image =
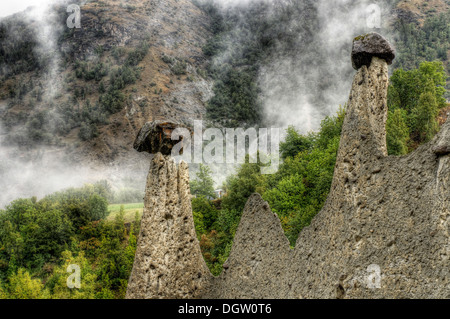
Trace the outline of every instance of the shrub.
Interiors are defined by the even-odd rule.
[[[8,291],[8,297],[12,299],[46,299],[50,297],[48,290],[44,289],[44,286],[39,279],[32,279],[29,273],[24,269],[20,268],[17,273],[13,275],[9,278]]]
[[[76,189],[77,188],[70,188],[64,191],[55,193],[44,198],[41,203],[45,205],[51,205],[58,208],[62,211],[66,213],[76,228],[83,226],[90,222],[102,219],[106,217],[108,213],[107,204],[107,200],[104,194],[99,193],[99,186],[91,185],[85,185],[84,187]]]
[[[406,120],[407,116],[405,111],[401,109],[396,109],[393,111],[388,111],[388,117],[386,126],[387,136],[387,143],[388,153],[391,155],[402,155],[407,154],[408,150],[408,146],[410,131],[407,125]]]
[[[94,124],[90,123],[83,122],[81,125],[80,130],[78,134],[78,136],[81,140],[86,141],[90,140],[96,137],[98,137],[99,134],[97,128]]]
[[[182,61],[177,61],[172,67],[172,72],[176,75],[182,75],[186,74],[186,70],[187,66],[186,62]]]

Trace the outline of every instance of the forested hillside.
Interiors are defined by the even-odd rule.
[[[98,1],[72,1],[60,0],[42,18],[31,9],[0,20],[0,132],[3,145],[15,149],[32,159],[38,149],[56,153],[88,163],[92,162],[97,165],[121,164],[134,154],[131,146],[136,133],[147,120],[170,117],[182,121],[192,118],[200,118],[204,112],[204,101],[209,95],[209,83],[204,70],[206,60],[201,48],[205,43],[210,31],[206,27],[210,18],[190,1],[118,1],[114,0]],[[66,8],[69,3],[81,5],[81,29],[67,28],[66,23],[68,16]]]
[[[449,55],[450,47],[450,11],[439,12],[433,11],[435,15],[430,16],[425,19],[422,25],[400,19],[395,21],[393,27],[396,33],[397,58],[394,62],[394,68],[402,68],[406,70],[417,68],[422,61],[431,61],[438,60],[444,62],[444,68],[449,75],[450,71]],[[446,87],[447,89],[446,98],[449,99],[448,91],[450,87],[450,82],[447,82]]]

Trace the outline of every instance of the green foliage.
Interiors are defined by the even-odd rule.
[[[111,70],[110,77],[110,91],[113,91],[120,90],[124,89],[127,85],[134,84],[139,76],[140,70],[134,67],[124,66],[123,67],[119,67],[119,68],[112,71]]]
[[[1,280],[0,283],[0,299],[7,299],[8,297],[8,296],[4,289]]]
[[[136,247],[136,238],[131,228],[129,232],[125,227],[123,208],[120,213],[116,215],[114,220],[109,222],[102,222],[98,224],[96,231],[100,232],[98,236],[101,243],[98,253],[100,254],[98,269],[98,278],[102,283],[103,287],[115,292],[115,298],[124,298],[129,277],[131,273]],[[129,236],[128,242],[126,239],[127,233]]]
[[[346,104],[344,107],[340,106],[337,112],[336,116],[328,116],[323,120],[322,120],[320,129],[317,135],[314,147],[321,149],[325,149],[329,146],[330,142],[334,140],[335,138],[339,138],[341,133],[342,128],[345,116]]]
[[[280,150],[281,156],[283,160],[289,157],[295,157],[299,153],[303,151],[308,150],[312,147],[313,141],[311,137],[302,135],[296,131],[295,126],[288,126],[287,133],[285,141],[280,143]]]
[[[37,203],[31,200],[20,199],[11,203],[4,211],[0,213],[0,259],[13,262],[9,265],[12,266],[40,267],[47,261],[61,253],[65,246],[69,244],[74,231],[71,221],[64,211],[55,207],[47,209],[42,203]]]
[[[107,206],[105,197],[108,191],[104,183],[93,184],[77,189],[71,189],[50,195],[37,202],[35,198],[29,199],[19,199],[8,205],[4,211],[0,211],[0,278],[6,278],[8,274],[14,273],[20,266],[29,269],[38,269],[48,262],[54,262],[62,252],[74,244],[74,239],[80,228],[93,221],[107,217]]]
[[[148,52],[150,45],[147,41],[143,41],[141,45],[140,45],[129,53],[126,59],[125,64],[129,66],[136,66],[144,59]]]
[[[32,279],[29,273],[24,268],[20,268],[17,272],[9,277],[8,281],[7,290],[4,294],[8,296],[8,299],[46,299],[50,297],[48,290],[44,288],[44,286],[39,279]]]
[[[201,225],[202,223],[202,227],[205,231],[210,230],[217,219],[218,213],[215,207],[210,203],[212,202],[205,197],[201,196],[192,199],[192,209],[194,213],[195,218],[195,212],[198,216],[198,220]]]
[[[410,137],[410,130],[407,124],[407,115],[406,111],[398,108],[393,111],[389,111],[386,126],[387,138],[387,143],[388,153],[391,155],[402,155],[407,154],[408,150],[408,144]]]
[[[0,39],[1,43],[0,48],[0,65],[7,65],[9,68],[0,68],[0,75],[15,75],[35,70],[44,66],[43,61],[40,60],[35,50],[38,46],[37,37],[34,29],[25,21],[16,19],[14,20],[3,19],[0,23]]]
[[[161,58],[163,62],[165,62],[167,64],[173,64],[175,60],[171,57],[168,56],[164,54],[162,54]]]
[[[107,206],[108,208],[107,199],[99,193],[98,188],[102,186],[96,185],[85,185],[84,187],[77,189],[73,188],[47,196],[41,202],[44,206],[57,208],[65,212],[69,217],[76,228],[81,227],[92,221],[96,221],[105,218],[108,213]]]
[[[446,106],[446,101],[444,96],[445,92],[445,81],[447,77],[442,62],[435,61],[433,62],[422,62],[419,68],[408,71],[401,69],[396,69],[390,79],[389,96],[389,108],[391,109],[399,107],[408,111],[409,112],[417,106],[421,94],[427,91],[431,91],[434,95],[439,108]]]
[[[261,174],[261,167],[264,165],[259,162],[257,163],[249,163],[248,156],[247,154],[246,163],[242,164],[237,173],[237,174],[228,178],[226,184],[227,192],[222,201],[222,209],[230,211],[235,211],[242,212],[243,209],[248,199],[253,193],[257,192],[261,194],[265,191],[266,185],[266,176]]]
[[[446,90],[444,86],[447,77],[442,62],[435,61],[433,62],[422,62],[418,69],[407,71],[401,69],[395,70],[390,80],[390,84],[388,94],[388,104],[389,110],[387,124],[387,140],[389,153],[393,155],[398,155],[405,154],[421,144],[430,140],[438,132],[438,126],[437,117],[440,109],[446,105],[445,95]]]
[[[11,203],[4,211],[0,211],[0,298],[52,298],[59,299],[124,298],[127,284],[133,264],[140,224],[139,214],[132,223],[125,223],[123,205],[112,220],[104,220],[106,210],[104,206],[105,198],[111,196],[111,191],[106,182],[100,182],[93,185],[87,185],[78,189],[71,189],[50,195],[39,201],[35,198],[27,199],[19,199]],[[68,265],[78,265],[81,270],[81,288],[67,288],[67,280],[70,275],[67,271]]]
[[[118,112],[122,109],[124,105],[125,97],[123,93],[118,90],[110,90],[105,94],[101,95],[99,98],[99,104],[103,110],[104,110],[109,113],[113,114]]]
[[[103,111],[112,114],[119,112],[124,108],[125,96],[121,91],[127,86],[135,83],[140,77],[141,69],[136,66],[140,63],[147,53],[149,47],[147,43],[144,44],[128,54],[124,66],[111,70],[109,77],[109,86],[105,93],[99,96],[99,105]],[[105,91],[104,86],[101,91]]]
[[[86,258],[84,252],[82,251],[75,257],[71,251],[64,251],[61,255],[61,264],[55,267],[46,282],[46,286],[50,291],[52,299],[93,299],[95,296],[95,292],[97,284],[97,276],[92,266]],[[67,280],[70,275],[67,271],[69,265],[79,265],[81,273],[80,275],[81,283],[81,288],[69,288],[67,285]]]
[[[218,232],[214,230],[210,232],[202,235],[200,241],[200,245],[202,253],[207,264],[212,274],[216,276],[222,272],[222,266],[228,257],[231,251],[232,241],[226,233],[222,231]]]
[[[196,233],[198,238],[200,239],[202,235],[206,233],[206,227],[205,229],[203,214],[200,212],[193,209],[193,216]]]
[[[260,91],[256,84],[256,79],[257,73],[255,69],[251,68],[239,71],[229,68],[222,71],[220,75],[216,75],[217,80],[213,88],[214,96],[208,101],[207,108],[207,114],[209,118],[224,125],[241,126],[239,125],[248,126],[259,124],[262,118],[262,107],[259,102],[258,98]]]
[[[111,51],[111,53],[114,58],[118,63],[122,57],[125,56],[126,52],[126,49],[123,47],[114,47]]]
[[[399,35],[397,60],[395,66],[397,67],[402,66],[410,69],[418,67],[420,62],[427,60],[429,61],[437,59],[446,60],[449,47],[450,37],[450,12],[446,12],[435,16],[428,17],[425,21],[424,25],[421,27],[413,23],[408,23],[402,20],[396,21],[394,28]]]
[[[214,182],[211,176],[211,171],[209,167],[205,165],[201,164],[199,166],[199,170],[196,174],[196,179],[192,180],[190,183],[191,194],[193,195],[206,197],[209,198],[215,198],[214,186]]]
[[[271,203],[272,203],[271,208],[274,212],[285,214],[289,214],[289,213],[299,209],[299,207],[303,206],[305,201],[305,196],[306,188],[304,182],[304,177],[300,174],[294,174],[282,179],[277,183],[277,187],[271,189],[267,191],[264,195],[264,199]]]
[[[90,140],[98,135],[97,124],[102,124],[106,123],[106,118],[105,114],[114,114],[121,111],[125,105],[125,96],[122,91],[129,85],[134,84],[140,78],[141,68],[137,66],[145,57],[148,53],[149,45],[145,40],[141,45],[129,52],[124,61],[122,66],[112,69],[109,73],[109,86],[106,88],[103,80],[99,85],[99,91],[101,94],[98,101],[98,106],[89,109],[89,113],[94,114],[94,117],[89,119],[82,123],[79,135],[80,139],[85,140]],[[125,51],[121,48],[113,48],[112,53],[113,57],[118,61],[125,55]],[[101,73],[96,80],[99,81],[105,74]],[[95,116],[98,112],[99,116]]]
[[[107,75],[107,70],[105,66],[102,62],[98,61],[94,62],[89,62],[81,61],[77,60],[75,63],[75,73],[76,77],[82,79],[86,81],[92,81],[90,80],[100,81],[103,77]]]
[[[435,97],[431,92],[425,92],[420,95],[418,104],[416,108],[412,112],[412,116],[413,120],[412,129],[415,134],[417,134],[419,140],[425,142],[430,141],[438,131],[439,127],[437,120],[438,113],[438,109]]]
[[[96,137],[98,137],[99,133],[97,128],[95,124],[91,123],[82,122],[78,135],[79,138],[83,141],[91,140],[92,139]]]
[[[182,61],[177,61],[172,67],[172,72],[176,75],[182,75],[186,74],[186,70],[187,66],[186,62]]]
[[[37,143],[50,143],[53,139],[52,133],[49,121],[50,117],[49,112],[45,111],[41,111],[34,114],[29,117],[26,126],[27,133],[32,142]]]

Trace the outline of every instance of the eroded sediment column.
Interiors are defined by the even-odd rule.
[[[152,153],[156,151],[163,151],[165,155],[159,152],[151,159],[144,201],[144,209],[134,264],[127,291],[126,298],[197,298],[202,295],[209,281],[210,273],[203,259],[197,238],[193,219],[190,194],[188,165],[182,161],[178,166],[169,154],[174,142],[170,139],[170,135],[176,125],[164,122],[146,124],[141,131],[135,144],[135,148]]]

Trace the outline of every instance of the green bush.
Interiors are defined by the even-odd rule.
[[[17,273],[10,276],[7,291],[5,294],[11,299],[49,299],[50,295],[48,290],[44,288],[44,286],[39,279],[32,279],[29,273],[24,268],[20,268]]]
[[[431,140],[438,131],[439,127],[437,119],[438,113],[438,109],[435,97],[431,92],[425,92],[420,95],[419,101],[417,107],[413,110],[412,114],[413,122],[412,129],[414,133],[418,135],[420,141],[427,142]]]
[[[401,19],[395,22],[394,26],[394,30],[397,36],[396,43],[397,56],[394,62],[394,68],[402,68],[406,70],[411,70],[417,68],[424,61],[429,61],[438,60],[447,63],[447,67],[450,66],[448,58],[448,51],[450,48],[450,10],[433,16],[427,17],[423,25],[421,26],[415,23],[408,23]],[[447,82],[447,88],[450,88],[450,82]],[[447,98],[450,96],[446,93]]]
[[[209,167],[200,163],[199,169],[194,180],[190,181],[191,194],[198,196],[201,196],[207,198],[215,198],[216,196],[214,190],[214,182],[211,176],[211,171]]]
[[[121,91],[117,90],[110,90],[108,93],[104,94],[99,97],[99,104],[102,109],[106,112],[111,113],[109,114],[114,114],[122,110],[124,106],[125,98],[124,94]]]
[[[387,138],[387,143],[388,153],[391,155],[402,155],[407,154],[408,150],[408,145],[410,137],[410,130],[407,124],[407,114],[405,110],[400,109],[396,109],[393,111],[389,111],[386,126]]]
[[[201,196],[202,197],[192,198],[192,211],[198,214],[199,219],[197,220],[202,224],[202,228],[206,231],[211,230],[213,225],[217,219],[218,213],[215,207],[211,203],[211,201],[206,198]]]
[[[98,189],[98,185],[86,185],[81,188],[71,188],[64,191],[55,193],[44,198],[41,202],[43,205],[55,207],[66,213],[76,228],[82,227],[92,221],[96,221],[105,218],[108,213],[108,204],[104,194],[99,193]]]
[[[186,62],[182,61],[177,61],[172,67],[172,72],[176,75],[182,75],[186,74],[187,65]]]
[[[144,41],[142,44],[128,54],[125,64],[129,66],[136,66],[144,59],[148,52],[150,46],[148,42]]]
[[[302,135],[296,131],[295,127],[289,126],[287,130],[287,133],[285,141],[280,143],[280,152],[282,159],[286,159],[288,157],[295,157],[299,153],[303,151],[309,150],[313,144],[313,140],[311,136],[306,136]]]
[[[89,62],[81,61],[77,60],[75,63],[75,73],[76,77],[82,79],[86,81],[92,81],[90,80],[100,81],[103,77],[107,75],[107,70],[103,63],[99,61],[95,62]]]
[[[90,123],[83,122],[81,125],[80,130],[78,134],[78,136],[81,140],[86,141],[90,140],[96,137],[98,137],[99,134],[97,128],[94,124]]]

